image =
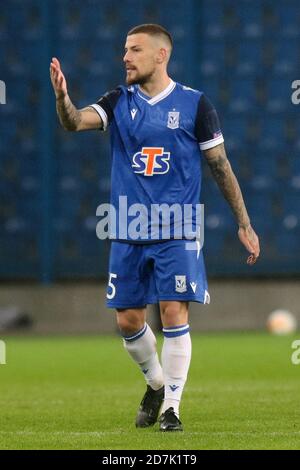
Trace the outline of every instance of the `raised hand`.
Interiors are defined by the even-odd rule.
[[[57,58],[53,57],[50,66],[50,76],[53,87],[57,99],[63,99],[67,94],[67,85],[65,77],[61,69],[60,63]]]

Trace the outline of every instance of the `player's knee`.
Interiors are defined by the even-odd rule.
[[[118,313],[117,318],[117,323],[118,327],[122,334],[127,335],[134,333],[134,326],[133,322],[128,319],[125,315],[119,315]]]
[[[117,324],[120,330],[123,335],[131,335],[135,333],[144,327],[144,320],[141,316],[136,314],[129,310],[118,310],[117,313]]]
[[[185,302],[161,302],[161,314],[163,326],[168,327],[182,325],[188,323],[188,304]]]

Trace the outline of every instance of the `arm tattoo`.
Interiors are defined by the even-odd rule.
[[[224,151],[226,150],[217,150],[219,151],[212,156],[210,156],[207,151],[206,157],[214,178],[216,181],[225,198],[228,202],[238,222],[239,226],[247,227],[250,223],[250,220],[246,209],[241,191],[238,182]]]
[[[70,99],[68,95],[66,95],[63,100],[56,100],[56,107],[59,118],[62,125],[66,130],[73,131],[77,130],[78,127],[81,122],[82,118],[81,112],[74,106]]]

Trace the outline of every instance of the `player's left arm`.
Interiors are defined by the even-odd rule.
[[[241,242],[250,253],[247,262],[249,265],[253,265],[259,256],[260,250],[259,239],[251,225],[249,216],[247,212],[239,184],[226,154],[225,148],[223,143],[202,151],[203,154],[211,170],[212,174],[225,198],[229,204],[236,218],[239,228],[238,235]]]

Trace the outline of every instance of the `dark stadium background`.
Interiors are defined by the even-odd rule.
[[[65,326],[66,331],[99,328],[105,331],[99,313],[104,307],[104,290],[107,274],[109,243],[99,241],[95,234],[97,205],[109,201],[110,180],[109,132],[67,133],[60,128],[55,110],[55,101],[49,78],[49,66],[52,55],[59,58],[66,76],[71,99],[79,107],[95,102],[102,94],[124,81],[123,50],[127,31],[135,25],[146,22],[160,23],[170,30],[174,38],[174,51],[169,74],[177,81],[205,91],[218,110],[229,158],[240,183],[253,225],[261,240],[261,258],[253,268],[246,265],[246,252],[238,240],[236,224],[207,168],[203,164],[203,187],[201,201],[205,203],[205,259],[213,293],[210,320],[203,316],[208,328],[262,328],[268,313],[276,307],[290,308],[299,315],[298,277],[300,273],[300,213],[299,206],[300,184],[300,107],[291,103],[292,82],[300,77],[300,12],[297,0],[278,1],[240,0],[187,0],[183,1],[109,0],[6,0],[0,5],[0,79],[6,83],[7,104],[0,106],[0,273],[0,306],[3,310],[12,305],[31,314],[38,326],[42,319],[46,330],[55,317],[59,328]]]

